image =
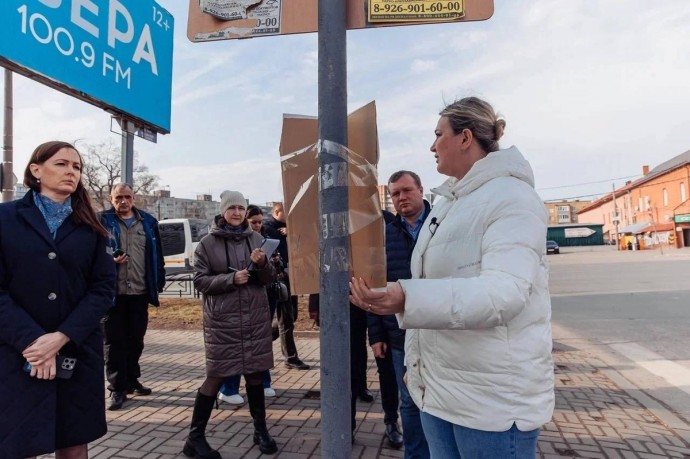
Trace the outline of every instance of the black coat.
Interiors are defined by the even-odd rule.
[[[396,215],[388,219],[385,227],[386,241],[387,282],[395,282],[401,279],[408,279],[412,278],[410,269],[411,257],[416,241],[404,227],[401,215]],[[398,349],[404,349],[405,330],[400,329],[395,315],[378,315],[371,313],[367,313],[367,325],[370,344],[384,342]],[[425,208],[423,215],[424,222],[431,211],[430,204],[424,199]]]
[[[277,249],[280,253],[281,257],[285,264],[289,265],[289,257],[287,240],[287,236],[280,234],[279,229],[287,227],[286,223],[278,221],[272,216],[267,216],[263,222],[263,229],[269,238],[276,239],[280,241]]]
[[[57,449],[90,442],[106,434],[103,371],[103,342],[100,326],[101,317],[112,306],[115,293],[115,265],[111,256],[106,251],[106,239],[98,235],[88,226],[75,224],[73,216],[68,217],[59,229],[54,241],[40,210],[33,204],[33,195],[30,191],[23,200],[0,204],[0,414],[0,459],[15,459],[51,452]],[[40,380],[30,377],[22,368],[25,362],[21,352],[44,333],[60,331],[72,339],[60,352],[78,359],[72,378],[68,380]]]

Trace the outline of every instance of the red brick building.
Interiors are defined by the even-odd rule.
[[[648,166],[643,166],[643,177],[633,182],[628,182],[622,187],[593,202],[578,213],[578,220],[582,222],[603,224],[604,236],[612,240],[620,241],[623,247],[627,247],[629,242],[638,244],[641,249],[662,246],[685,247],[690,245],[690,163],[690,150],[679,155],[659,165],[650,171]]]

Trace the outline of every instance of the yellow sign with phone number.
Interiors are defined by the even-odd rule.
[[[368,0],[368,22],[422,22],[447,21],[450,19],[460,19],[465,15],[464,4],[464,0]]]

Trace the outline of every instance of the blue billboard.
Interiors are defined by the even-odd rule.
[[[153,0],[0,0],[0,64],[117,114],[122,114],[164,133],[170,132],[173,40],[174,18]]]

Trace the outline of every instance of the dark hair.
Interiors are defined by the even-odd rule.
[[[506,124],[505,120],[500,117],[489,103],[476,97],[466,97],[450,104],[443,109],[439,114],[442,116],[447,117],[455,135],[460,133],[465,129],[469,129],[485,153],[490,153],[499,149],[499,139],[502,137]]]
[[[251,204],[247,206],[246,216],[245,221],[248,221],[248,219],[254,216],[261,215],[263,218],[264,214],[263,211],[260,207],[256,205]],[[263,225],[263,221],[260,233],[262,236],[267,237],[267,235],[265,227]]]
[[[264,214],[262,210],[259,206],[251,204],[247,206],[246,215],[247,219],[257,215],[259,215],[263,216]]]
[[[390,177],[387,184],[396,182],[401,179],[405,175],[409,175],[414,180],[416,185],[420,188],[422,187],[421,180],[419,176],[414,172],[406,170],[401,170],[393,173]]]
[[[95,233],[108,238],[108,233],[101,223],[94,210],[88,192],[82,183],[81,176],[76,188],[71,195],[71,204],[73,211],[74,220],[78,225],[83,224],[90,226]],[[49,141],[38,146],[33,152],[26,167],[24,174],[24,185],[36,193],[40,193],[41,189],[41,185],[39,181],[31,172],[30,168],[31,164],[41,165],[51,158],[59,151],[64,148],[72,149],[78,154],[83,170],[84,162],[82,157],[78,150],[71,144],[63,141]]]

